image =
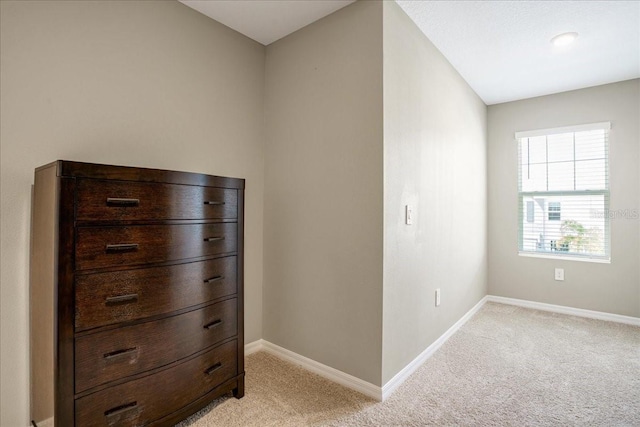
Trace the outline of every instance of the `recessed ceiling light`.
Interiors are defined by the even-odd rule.
[[[551,39],[551,43],[552,43],[556,46],[565,46],[570,44],[578,37],[578,33],[574,32],[566,32],[568,33],[564,33],[557,35]]]

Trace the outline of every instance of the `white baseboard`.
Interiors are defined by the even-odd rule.
[[[482,299],[451,327],[411,362],[382,387],[382,400],[388,398],[391,394],[394,391],[429,358],[455,333],[487,302],[486,296]]]
[[[383,399],[380,387],[341,371],[318,362],[269,342],[263,340],[262,347],[263,350],[275,356],[300,366],[309,371],[317,374],[329,380],[361,393],[379,401]]]
[[[245,356],[261,351],[267,352],[279,358],[295,364],[309,371],[317,374],[324,378],[359,392],[380,401],[382,397],[381,388],[351,375],[338,370],[276,345],[263,339],[260,339],[245,345]]]
[[[493,302],[533,309],[550,312],[588,318],[627,324],[636,326],[640,326],[640,318],[615,314],[563,306],[511,298],[490,295],[486,297],[488,302]]]
[[[244,349],[245,353],[245,357],[256,352],[263,350],[263,346],[264,340],[260,339],[255,341],[245,345]]]
[[[482,307],[487,302],[494,302],[557,313],[640,326],[640,318],[549,304],[517,299],[487,295],[482,299],[441,336],[382,387],[380,387],[328,366],[261,339],[245,345],[245,356],[261,350],[298,365],[327,379],[362,393],[377,400],[382,401],[388,398],[391,394],[395,390],[428,359]]]
[[[384,387],[380,387],[338,370],[276,345],[268,341],[261,339],[245,345],[245,356],[259,351],[265,351],[282,359],[298,365],[329,380],[354,390],[382,402],[430,357],[463,325],[483,306],[488,297],[484,297],[460,319],[441,336],[408,365],[391,379]]]

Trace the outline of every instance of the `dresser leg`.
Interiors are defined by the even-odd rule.
[[[237,382],[237,387],[233,389],[233,396],[237,398],[238,399],[242,398],[244,395],[244,378],[243,378]]]

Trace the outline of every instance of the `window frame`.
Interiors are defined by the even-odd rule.
[[[610,176],[609,158],[610,136],[611,122],[600,122],[589,124],[516,132],[515,139],[517,146],[517,174],[518,224],[517,228],[518,240],[518,256],[583,261],[603,263],[611,263],[611,224],[609,215],[610,205]],[[522,191],[522,166],[521,139],[542,136],[566,133],[574,133],[591,130],[604,130],[606,134],[604,141],[605,163],[605,170],[606,188],[597,190],[573,190],[551,191]],[[545,250],[524,250],[524,221],[528,219],[525,199],[539,197],[578,196],[588,196],[599,195],[603,196],[604,206],[604,255],[588,254],[583,254],[572,252]],[[552,212],[548,207],[544,213],[547,218]],[[562,205],[560,205],[560,221],[562,221]],[[553,222],[557,219],[548,219]]]

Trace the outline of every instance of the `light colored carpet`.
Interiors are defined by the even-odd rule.
[[[221,398],[183,423],[179,427],[288,426],[625,426],[640,427],[640,327],[556,314],[492,303],[488,303],[382,404],[263,352],[246,357],[246,396],[240,400],[230,397]]]

